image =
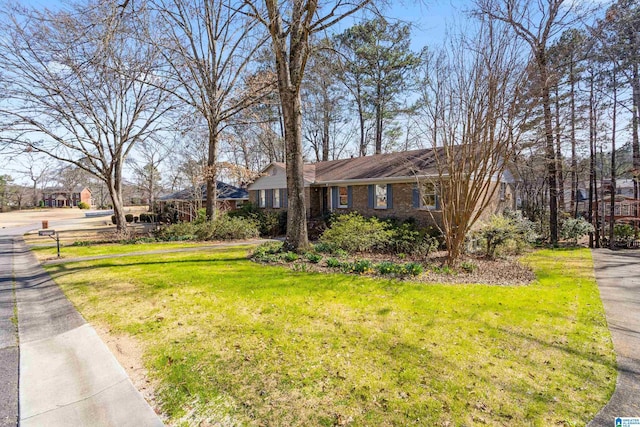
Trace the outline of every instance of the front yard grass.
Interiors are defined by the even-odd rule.
[[[530,286],[430,285],[343,275],[293,272],[283,267],[259,265],[246,260],[247,247],[192,253],[177,253],[51,265],[47,269],[89,322],[134,336],[143,344],[149,373],[157,380],[161,408],[173,425],[365,425],[376,426],[409,425],[449,426],[472,425],[585,425],[610,398],[615,386],[615,359],[593,273],[589,250],[543,250],[525,257],[539,278]]]
[[[61,258],[72,258],[124,254],[138,252],[172,250],[188,248],[207,247],[212,246],[212,242],[153,242],[151,243],[143,243],[121,244],[117,243],[103,244],[73,245],[71,244],[61,247]],[[54,241],[53,245],[36,245],[29,247],[39,261],[53,259],[57,259],[57,249]]]

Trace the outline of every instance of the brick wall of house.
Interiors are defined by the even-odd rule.
[[[368,217],[373,216],[384,218],[392,217],[405,220],[412,218],[420,225],[424,227],[442,223],[442,212],[438,210],[430,210],[414,207],[413,199],[414,183],[391,183],[393,204],[391,209],[370,208],[368,200],[368,185],[352,185],[352,208],[341,208],[333,207],[333,211],[337,213],[346,213],[354,211]],[[307,215],[311,218],[317,218],[322,216],[323,197],[327,197],[327,205],[331,195],[331,187],[318,187],[305,188],[305,194],[307,202]],[[514,195],[512,186],[507,185],[504,199],[500,201],[500,193],[497,187],[494,197],[476,225],[480,225],[482,221],[487,220],[491,214],[500,213],[506,208],[514,208]],[[250,191],[250,201],[258,205],[257,191]],[[267,210],[280,211],[281,209],[266,208]],[[326,193],[323,188],[327,188]]]
[[[88,204],[90,206],[92,205],[91,194],[90,190],[86,188],[82,190],[80,194],[80,201],[81,201]]]
[[[392,193],[393,204],[392,209],[381,209],[369,208],[368,195],[368,185],[356,185],[352,186],[352,208],[336,208],[334,212],[341,213],[346,213],[351,211],[355,211],[365,216],[375,216],[381,218],[393,217],[405,220],[411,218],[415,219],[418,224],[425,227],[434,225],[436,222],[441,223],[442,218],[441,211],[435,210],[428,210],[413,207],[413,195],[414,183],[397,183],[392,185]]]

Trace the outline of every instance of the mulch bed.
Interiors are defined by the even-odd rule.
[[[446,252],[440,251],[430,254],[427,258],[407,257],[402,258],[387,254],[375,254],[365,253],[343,259],[350,261],[367,259],[374,263],[389,261],[401,264],[409,262],[417,262],[423,265],[425,271],[418,276],[397,277],[398,279],[415,282],[447,284],[473,284],[506,285],[526,285],[532,283],[535,279],[535,275],[531,269],[519,261],[517,257],[490,259],[484,257],[466,256],[459,261],[456,268],[451,269],[445,268]],[[341,273],[340,269],[326,267],[326,259],[333,256],[328,254],[323,254],[323,260],[316,264],[310,262],[302,256],[297,261],[289,263],[283,261],[277,264],[287,266],[293,270],[302,271],[311,271],[325,273]],[[362,276],[373,276],[383,278],[393,278],[394,276],[367,273]],[[472,270],[462,268],[463,263],[478,267]]]

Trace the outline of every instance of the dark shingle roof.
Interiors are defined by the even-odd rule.
[[[305,165],[305,179],[312,171],[306,169],[312,165],[315,172],[312,181],[318,183],[331,181],[350,180],[359,180],[383,178],[389,178],[412,177],[416,175],[428,175],[437,174],[435,150],[431,149],[416,150],[399,152],[315,163],[311,165]]]
[[[218,200],[245,200],[249,199],[247,190],[225,183],[221,181],[216,181],[217,196]],[[193,188],[189,188],[170,194],[160,197],[159,200],[192,200],[194,193],[198,193]],[[204,202],[206,199],[206,184],[201,184],[199,188],[201,194],[201,198]]]

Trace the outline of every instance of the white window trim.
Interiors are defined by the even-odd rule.
[[[258,196],[258,206],[261,208],[265,208],[266,206],[266,190],[262,189],[261,190],[257,190],[259,191]]]
[[[388,201],[388,191],[387,184],[375,184],[374,189],[374,209],[380,210],[384,210],[387,209]],[[384,188],[384,206],[379,206],[378,203],[378,188]]]
[[[506,200],[506,196],[507,184],[504,182],[500,182],[499,187],[499,199],[500,201],[504,201]]]
[[[282,207],[280,197],[280,189],[274,189],[273,192],[272,200],[272,204],[274,209],[278,209]]]
[[[348,187],[346,186],[338,186],[337,190],[338,192],[338,199],[337,208],[348,208]],[[341,203],[341,196],[340,191],[343,187],[344,188],[346,193],[345,195],[346,199],[346,203],[344,204]]]
[[[422,182],[419,186],[419,193],[420,209],[425,210],[436,210],[436,203],[437,193],[436,184],[431,182]],[[428,195],[433,195],[434,204],[430,205],[425,204],[426,195],[425,190],[425,184],[430,184],[433,188],[433,193],[429,193]]]

